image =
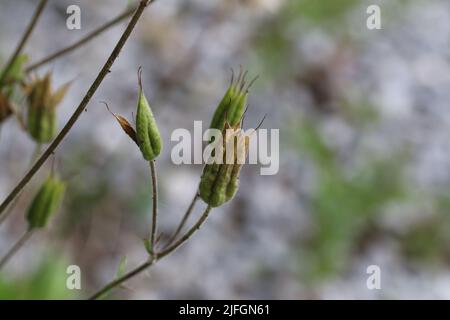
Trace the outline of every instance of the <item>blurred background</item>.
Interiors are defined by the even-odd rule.
[[[0,274],[0,299],[26,299],[83,298],[113,279],[122,257],[127,256],[127,270],[139,265],[147,256],[142,239],[149,233],[151,205],[151,187],[147,164],[100,101],[107,101],[112,110],[132,120],[137,98],[136,68],[143,65],[143,84],[166,145],[157,162],[160,187],[160,230],[166,235],[172,233],[198,187],[201,165],[172,165],[170,134],[176,127],[192,130],[194,119],[208,123],[229,82],[232,68],[245,67],[251,76],[260,75],[250,93],[246,124],[254,127],[267,112],[263,128],[280,128],[280,170],[276,176],[260,176],[258,164],[244,166],[239,192],[231,202],[213,211],[207,223],[186,245],[112,294],[108,298],[147,299],[382,299],[427,298],[450,299],[450,192],[450,0],[390,0],[159,0],[149,7],[108,75],[81,118],[47,164],[25,189],[8,220],[0,226],[0,252],[1,256],[26,229],[24,215],[36,191],[54,163],[69,185],[62,208],[47,230],[36,233]],[[125,10],[128,1],[51,0],[25,49],[31,64],[78,39]],[[59,128],[65,123],[89,87],[124,29],[124,21],[83,47],[34,71],[38,76],[52,71],[55,88],[73,79],[70,90],[58,110]],[[2,123],[0,141],[0,199],[4,199],[28,168],[35,144],[13,118]],[[5,62],[15,47],[37,5],[37,1],[0,0],[0,61]],[[66,290],[66,267],[73,264],[81,267],[82,290]],[[81,7],[81,30],[66,29],[66,8],[73,3]],[[382,30],[368,30],[366,8],[373,3],[381,7]],[[379,265],[381,272],[381,290],[369,290],[366,285],[369,265]],[[205,204],[196,206],[197,216]]]

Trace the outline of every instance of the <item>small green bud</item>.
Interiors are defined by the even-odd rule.
[[[25,90],[27,94],[28,108],[28,121],[27,125],[28,131],[34,140],[39,143],[47,143],[51,141],[56,134],[57,126],[56,109],[66,93],[69,85],[68,84],[64,85],[54,92],[52,92],[51,83],[51,75],[47,74],[43,79],[37,79],[25,87]]]
[[[144,158],[149,161],[153,160],[160,154],[162,147],[162,142],[156,121],[143,91],[141,77],[141,67],[138,71],[139,92],[137,109],[136,120],[136,135],[139,147]]]
[[[65,184],[57,177],[49,176],[40,189],[36,195],[28,211],[27,216],[27,220],[29,225],[29,229],[42,228],[46,226],[51,216],[56,213],[60,206],[62,202],[65,189]]]

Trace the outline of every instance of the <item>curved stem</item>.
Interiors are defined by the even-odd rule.
[[[207,219],[212,208],[208,204],[208,206],[205,210],[202,215],[196,223],[178,240],[167,248],[160,252],[157,257],[159,259],[173,252],[174,251],[186,242],[196,231],[200,229],[200,228],[206,220]]]
[[[211,210],[211,208],[209,205],[205,210],[202,215],[199,219],[189,230],[186,234],[175,243],[166,249],[154,255],[148,260],[136,268],[119,278],[115,279],[89,298],[89,300],[95,300],[114,288],[120,285],[131,278],[145,270],[161,259],[173,252],[182,245],[201,227],[208,217]]]
[[[134,14],[129,23],[115,47],[94,81],[90,87],[82,100],[66,124],[54,140],[31,168],[19,182],[6,198],[0,205],[0,217],[5,209],[20,192],[53,153],[58,146],[69,132],[76,122],[88,104],[94,94],[106,76],[110,71],[110,69],[115,61],[141,16],[146,6],[154,2],[156,0],[141,0]]]
[[[177,237],[180,233],[187,221],[191,214],[196,203],[200,196],[198,191],[197,191],[192,200],[188,208],[174,233],[167,242],[166,247],[167,248]]]
[[[28,73],[40,67],[45,64],[63,56],[79,48],[88,42],[101,34],[131,15],[135,10],[135,8],[125,10],[124,12],[105,24],[94,30],[81,39],[70,45],[53,53],[37,62],[29,66],[25,70],[25,72]]]
[[[47,3],[47,0],[40,0],[37,8],[29,24],[18,45],[10,58],[7,63],[0,76],[0,86],[1,88],[9,72],[15,61],[22,51],[32,32]]]
[[[152,218],[151,233],[150,237],[151,249],[152,255],[155,251],[156,238],[157,230],[157,212],[158,208],[157,205],[158,201],[157,180],[157,176],[155,162],[156,161],[153,160],[149,161],[151,174],[152,184]]]
[[[0,260],[0,271],[8,261],[13,257],[15,253],[17,253],[31,236],[34,230],[30,229],[25,232],[13,246]]]

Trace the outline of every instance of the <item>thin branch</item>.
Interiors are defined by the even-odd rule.
[[[198,191],[197,191],[192,200],[188,208],[174,233],[167,242],[166,247],[167,248],[177,237],[178,236],[185,225],[192,212],[195,205],[200,196]]]
[[[128,17],[135,12],[135,8],[125,10],[124,12],[105,24],[94,30],[81,39],[74,43],[62,49],[55,52],[35,63],[29,66],[25,70],[25,72],[28,73],[40,67],[45,64],[63,56],[79,48],[88,42],[101,34]]]
[[[174,251],[186,242],[196,231],[200,229],[200,228],[206,220],[207,219],[212,208],[211,206],[208,206],[205,210],[202,215],[196,223],[178,240],[173,244],[159,253],[158,254],[158,259],[159,259],[169,254]]]
[[[110,71],[110,69],[115,61],[137,23],[147,5],[152,3],[156,0],[141,0],[134,14],[129,23],[115,47],[94,81],[82,100],[70,118],[61,131],[36,162],[6,198],[0,205],[0,217],[5,209],[26,185],[51,155],[69,132],[84,110],[106,76]]]
[[[151,233],[150,240],[152,255],[155,251],[156,238],[157,230],[157,209],[158,211],[157,202],[158,202],[157,177],[155,162],[156,161],[153,160],[149,161],[151,174],[152,184],[152,220]]]
[[[34,230],[30,229],[25,232],[13,246],[3,257],[0,261],[0,271],[4,266],[14,255],[26,242],[31,236],[33,233],[33,231]]]
[[[1,88],[9,72],[15,61],[22,51],[32,32],[47,3],[47,0],[41,0],[39,3],[37,8],[29,24],[18,45],[10,58],[7,63],[0,76],[0,86]]]
[[[136,268],[121,277],[116,279],[108,284],[96,293],[89,298],[89,300],[95,300],[102,296],[109,291],[118,286],[119,286],[126,281],[145,270],[161,259],[173,252],[182,245],[201,227],[208,217],[211,209],[209,205],[199,219],[184,236],[175,243],[168,248],[153,256],[148,260]]]

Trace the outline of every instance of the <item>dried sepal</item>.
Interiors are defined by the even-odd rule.
[[[62,101],[66,94],[69,88],[71,83],[66,83],[59,88],[52,94],[50,95],[50,99],[49,104],[54,107],[58,106]]]
[[[132,126],[127,119],[122,116],[112,112],[107,104],[107,103],[102,101],[101,103],[105,104],[105,105],[107,109],[115,118],[120,125],[124,132],[138,145],[137,139],[136,132]]]

